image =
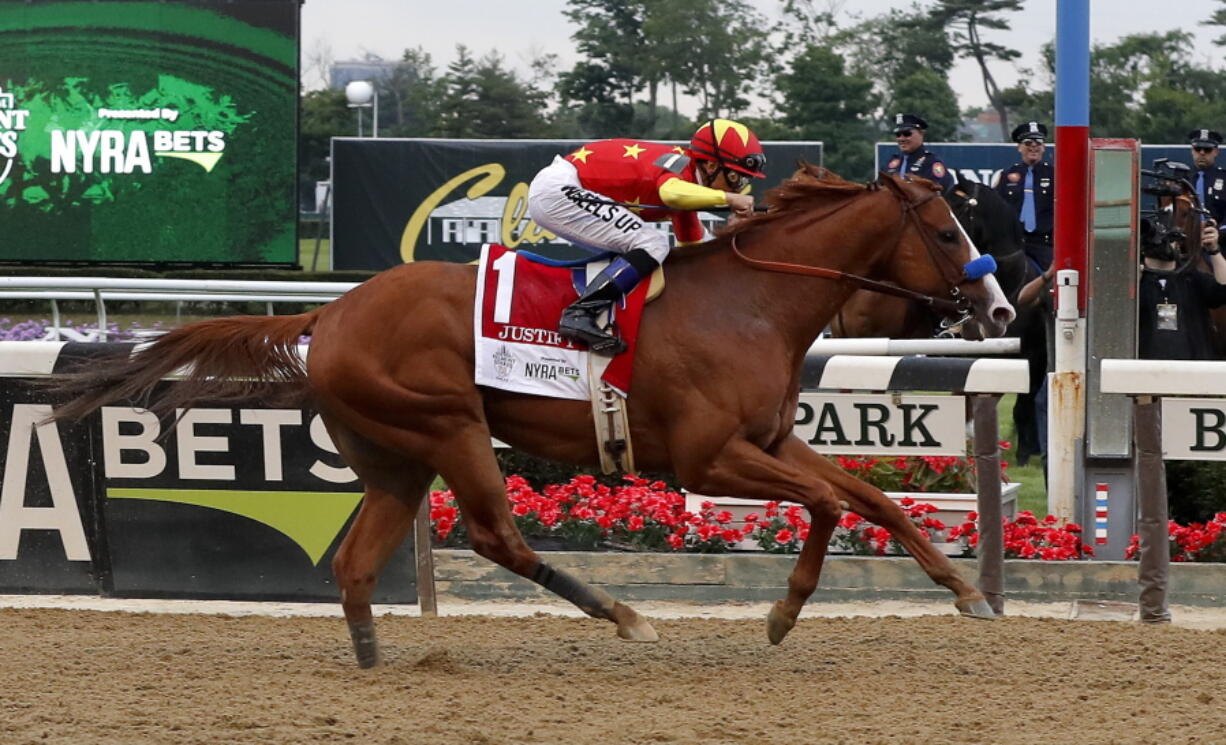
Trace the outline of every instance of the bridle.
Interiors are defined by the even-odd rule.
[[[868,191],[878,191],[884,183],[898,200],[901,208],[901,214],[895,242],[896,248],[907,222],[917,230],[933,263],[950,288],[951,299],[940,298],[855,274],[829,268],[750,258],[737,247],[737,236],[733,236],[731,246],[733,252],[741,261],[758,270],[824,278],[851,284],[859,288],[903,298],[920,303],[942,314],[969,317],[971,310],[970,300],[959,289],[960,285],[980,277],[971,277],[967,270],[975,260],[961,267],[939,247],[931,230],[919,217],[917,210],[939,196],[934,190],[915,202],[893,179],[885,178],[868,184]],[[848,206],[856,200],[850,199],[830,210],[808,219],[803,224],[808,225],[830,217]]]

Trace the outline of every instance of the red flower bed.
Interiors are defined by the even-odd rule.
[[[1094,548],[1082,542],[1081,536],[1083,529],[1078,524],[1070,523],[1059,525],[1056,516],[1048,515],[1040,520],[1029,511],[1018,512],[1016,518],[1003,522],[1003,545],[1006,558],[1036,559],[1054,561],[1079,559],[1094,555]],[[962,540],[969,550],[978,546],[979,538],[976,513],[970,512],[966,522],[950,529],[947,540]]]
[[[1213,519],[1206,523],[1192,523],[1186,526],[1181,525],[1174,521],[1168,521],[1170,557],[1173,562],[1226,562],[1226,512],[1216,513]],[[1139,536],[1133,535],[1129,546],[1126,551],[1126,558],[1133,559],[1138,558],[1139,546]]]
[[[652,482],[632,476],[625,476],[626,484],[610,487],[589,476],[577,476],[567,483],[546,486],[540,494],[521,477],[513,475],[506,478],[507,493],[516,524],[526,538],[555,538],[574,548],[595,548],[603,543],[645,550],[708,552],[725,551],[744,537],[745,530],[730,526],[732,515],[726,511],[717,511],[707,502],[697,514],[685,510],[685,497],[659,481]],[[434,492],[430,495],[431,515],[436,537],[443,545],[460,545],[468,542],[451,490]]]
[[[558,539],[568,548],[593,549],[602,545],[652,551],[725,552],[746,539],[768,553],[796,553],[808,537],[810,526],[802,507],[766,501],[761,512],[746,514],[743,526],[733,525],[733,515],[705,501],[696,514],[685,509],[685,497],[662,482],[627,476],[624,484],[609,487],[590,476],[577,476],[565,484],[548,485],[539,493],[522,477],[513,475],[506,478],[507,494],[517,526],[528,539]],[[1094,554],[1091,547],[1080,542],[1081,528],[1074,524],[1057,526],[1055,517],[1037,518],[1027,511],[1004,524],[1006,557],[1064,561]],[[834,549],[862,555],[902,554],[902,548],[888,531],[848,512],[837,526],[832,543]],[[933,516],[937,507],[905,497],[899,504],[911,521],[934,542],[961,541],[966,555],[972,554],[979,541],[974,512],[965,523],[949,528]],[[444,546],[466,545],[467,536],[451,491],[436,491],[430,495],[431,515],[436,539]],[[1212,529],[1215,541],[1226,526],[1226,512]],[[1219,550],[1226,548],[1226,540],[1217,545]]]

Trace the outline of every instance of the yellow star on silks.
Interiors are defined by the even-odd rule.
[[[623,157],[628,157],[637,159],[638,155],[646,149],[635,144],[626,146],[623,146],[625,151]]]
[[[586,158],[593,153],[593,151],[587,150],[585,146],[581,146],[581,148],[570,155],[574,160],[586,163]]]
[[[631,205],[637,205],[641,203],[641,201],[637,196],[633,199],[629,200],[624,204]],[[636,214],[640,214],[643,208],[635,207],[627,207],[630,211]]]
[[[685,152],[684,148],[683,148],[679,146],[674,146],[672,149],[673,152],[680,154],[684,154]]]

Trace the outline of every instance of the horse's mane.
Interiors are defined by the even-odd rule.
[[[802,162],[793,176],[765,193],[763,201],[768,208],[768,212],[758,213],[722,230],[720,236],[735,236],[745,231],[783,218],[813,207],[815,203],[827,204],[836,200],[850,197],[879,187],[879,181],[862,184],[846,180],[826,168]]]

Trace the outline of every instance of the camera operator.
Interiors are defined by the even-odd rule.
[[[1139,283],[1139,359],[1213,359],[1213,347],[1210,335],[1209,309],[1226,305],[1226,262],[1218,245],[1219,234],[1216,224],[1211,220],[1204,221],[1201,236],[1201,246],[1213,271],[1212,277],[1189,266],[1177,272],[1179,250],[1184,236],[1163,224],[1162,220],[1146,219],[1142,221],[1141,249],[1143,266]]]

